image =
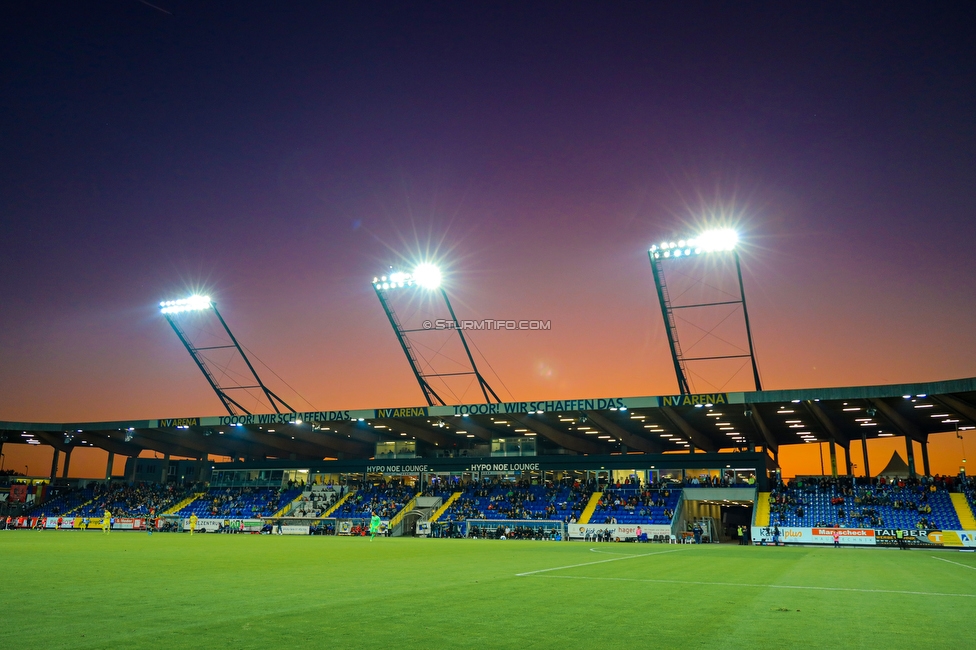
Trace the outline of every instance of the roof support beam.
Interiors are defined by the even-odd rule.
[[[60,452],[67,453],[71,449],[71,445],[64,444],[63,439],[63,435],[59,435],[43,431],[37,431],[34,435],[40,440]]]
[[[298,425],[289,427],[288,432],[294,435],[296,439],[343,454],[349,454],[354,456],[363,454],[372,455],[368,445],[346,438],[339,438],[322,431],[312,431],[302,426]]]
[[[320,446],[301,441],[290,439],[290,433],[288,438],[262,432],[255,431],[245,426],[240,427],[234,427],[234,431],[230,434],[239,439],[280,451],[274,454],[279,457],[281,451],[289,455],[293,454],[297,457],[322,459],[328,452]]]
[[[767,448],[771,449],[774,453],[778,453],[778,443],[766,424],[756,405],[752,404],[746,404],[746,409],[751,414],[750,418],[754,427],[761,435]]]
[[[661,407],[662,414],[690,440],[698,448],[708,452],[713,452],[717,451],[717,445],[709,438],[694,428],[671,407]]]
[[[473,417],[469,416],[461,419],[457,429],[462,430],[475,436],[475,437],[485,441],[491,441],[493,437],[499,437],[491,432],[491,431],[475,421]]]
[[[525,415],[512,415],[512,419],[557,444],[571,450],[586,454],[597,454],[606,453],[605,449],[600,445],[592,441],[579,438],[558,430],[538,418],[531,418]]]
[[[976,408],[968,403],[956,397],[949,395],[930,395],[931,399],[951,410],[955,411],[976,425]]]
[[[390,428],[391,434],[394,432],[402,432],[431,444],[439,446],[443,445],[450,446],[456,445],[458,441],[456,438],[443,433],[422,428],[401,420],[389,418],[390,419],[374,420],[373,423],[384,424]],[[393,440],[397,436],[390,435]]]
[[[199,459],[205,456],[203,452],[174,444],[167,443],[147,435],[141,435],[142,432],[139,431],[135,432],[140,446],[153,451],[176,456]]]
[[[924,443],[927,439],[927,435],[888,404],[884,400],[876,398],[872,398],[867,400],[880,412],[899,433],[916,441]]]
[[[233,458],[248,455],[260,455],[249,445],[231,439],[226,436],[215,437],[207,442],[188,431],[180,434],[174,434],[162,429],[139,429],[136,433],[141,438],[147,438],[146,446],[150,446],[147,442],[152,441],[193,451],[187,456],[199,458],[205,457],[209,454],[225,455]],[[152,447],[159,451],[176,455],[173,451],[168,452],[162,447]],[[187,455],[181,453],[177,455]]]
[[[631,433],[613,421],[596,411],[586,411],[587,418],[607,433],[615,437],[628,447],[640,451],[647,453],[656,454],[662,453],[663,449],[659,444],[655,442]]]
[[[127,443],[122,440],[114,439],[109,432],[93,431],[87,431],[85,434],[87,440],[91,442],[96,446],[104,450],[118,455],[122,455],[132,457],[137,457],[143,451],[143,447],[136,444]]]
[[[822,409],[818,403],[807,399],[804,404],[809,412],[835,443],[839,444],[849,452],[850,440],[847,436],[843,434],[830,418],[828,414]]]
[[[354,422],[330,423],[330,429],[334,431],[339,435],[344,435],[355,440],[371,445],[381,441],[383,437],[368,428],[365,423]]]

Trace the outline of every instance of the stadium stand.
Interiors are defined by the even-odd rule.
[[[756,497],[754,517],[753,525],[757,527],[765,527],[770,525],[770,493],[766,492],[759,492]]]
[[[621,485],[605,491],[588,523],[621,524],[670,524],[681,493],[680,489],[670,487],[646,489],[638,485]]]
[[[601,490],[592,492],[588,501],[584,507],[580,516],[578,519],[578,523],[584,524],[588,524],[592,518],[593,514],[598,506],[603,494]]]
[[[949,486],[941,480],[897,479],[890,482],[882,478],[871,484],[853,481],[848,478],[800,479],[788,484],[779,483],[769,495],[770,524],[788,527],[821,527],[826,526],[919,529],[925,528],[960,529],[961,525],[949,492]]]
[[[72,488],[52,488],[46,500],[42,503],[35,505],[27,511],[27,515],[39,515],[58,516],[67,514],[78,508],[92,499],[94,492],[91,488],[78,489]]]
[[[525,483],[486,481],[469,484],[459,497],[452,502],[444,513],[439,516],[439,521],[461,521],[467,519],[539,519],[577,522],[589,497],[589,492],[577,484],[569,482],[553,486],[530,485]]]
[[[285,505],[292,501],[302,492],[302,487],[287,489],[265,488],[212,488],[205,494],[177,512],[180,517],[188,517],[194,514],[204,518],[224,517],[237,518],[254,518],[271,516]]]
[[[296,517],[320,517],[341,498],[340,487],[314,485],[301,494],[300,499],[292,510],[286,513],[287,516]]]
[[[458,482],[433,481],[424,486],[420,496],[429,497],[439,497],[446,501],[455,493],[463,489]]]
[[[413,489],[395,481],[389,483],[366,486],[353,494],[338,508],[329,515],[335,518],[370,518],[372,511],[384,519],[389,519],[396,515],[416,493]]]
[[[445,499],[442,503],[432,514],[428,521],[432,524],[436,522],[448,511],[455,501],[463,495],[463,492],[459,491],[453,493]]]
[[[147,483],[125,484],[121,482],[107,485],[97,484],[91,489],[92,494],[90,500],[72,513],[77,516],[86,517],[98,517],[107,509],[116,517],[147,517],[153,508],[158,515],[172,505],[187,497],[192,491],[188,488],[178,486]]]
[[[961,507],[968,504],[969,512],[968,523],[973,524],[974,528],[966,528],[976,530],[976,481],[971,478],[964,477],[959,487],[960,492],[965,498],[966,504],[957,503],[957,511],[962,509],[963,513],[960,517],[961,521],[965,516],[965,510]],[[964,526],[968,522],[963,522]]]
[[[976,518],[974,514],[971,498],[965,493],[952,493],[950,496],[963,530],[976,530]]]
[[[193,492],[181,500],[165,509],[162,514],[167,515],[171,515],[176,513],[180,510],[187,506],[195,500],[205,495],[207,492]]]

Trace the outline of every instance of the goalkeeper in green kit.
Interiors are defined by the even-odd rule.
[[[371,542],[379,530],[381,525],[381,521],[379,516],[373,511],[369,527],[370,535],[370,540]]]

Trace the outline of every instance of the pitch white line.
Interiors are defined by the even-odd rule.
[[[956,562],[935,556],[930,556],[934,559],[940,560],[944,562],[950,563],[955,565],[973,570],[976,570],[976,567]]]
[[[537,576],[544,578],[638,582],[690,585],[707,586],[748,587],[762,588],[808,590],[889,594],[975,598],[976,594],[956,593],[926,592],[903,590],[868,589],[791,585],[763,584],[718,582],[673,580],[663,579],[646,579],[551,575],[549,576]],[[521,576],[530,574],[517,574]]]
[[[521,577],[542,573],[586,566],[617,561],[667,553],[677,552],[678,550],[673,550],[650,553],[623,556],[609,559],[557,567],[543,569],[516,574],[516,576]]]
[[[617,553],[610,551],[605,551],[594,548],[590,548],[589,551],[594,553],[614,555],[619,556],[624,556],[633,557],[645,554],[623,553]],[[656,552],[649,554],[658,554]]]

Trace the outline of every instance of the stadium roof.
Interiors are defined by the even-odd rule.
[[[833,441],[845,447],[854,439],[905,436],[923,443],[929,434],[976,428],[976,378],[929,383],[774,391],[558,400],[464,405],[175,418],[105,422],[69,423],[0,422],[0,438],[7,444],[46,444],[65,452],[75,446],[95,447],[131,457],[145,449],[171,455],[200,458],[210,454],[235,458],[313,460],[328,458],[368,459],[374,456],[377,442],[415,440],[430,449],[477,451],[498,438],[537,437],[539,455],[557,453],[604,455],[623,452],[655,454],[694,449],[708,453],[762,444],[775,452],[780,445]]]

